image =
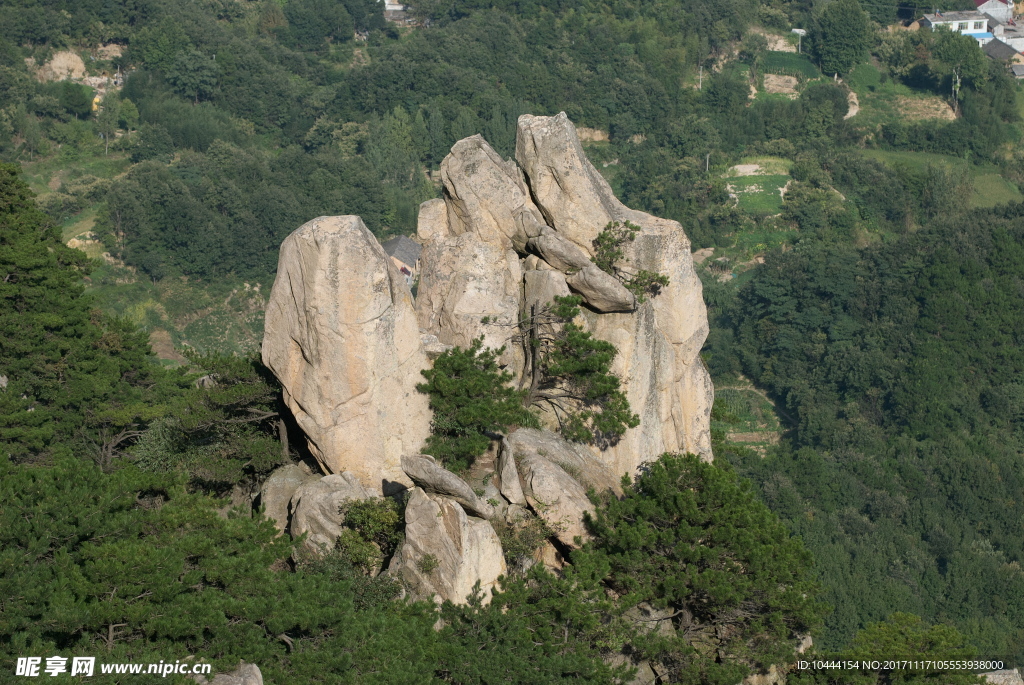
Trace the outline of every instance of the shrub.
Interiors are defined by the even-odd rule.
[[[523,405],[524,393],[510,387],[513,375],[500,369],[496,360],[502,350],[483,350],[483,337],[475,340],[468,350],[457,347],[447,351],[436,360],[432,369],[421,371],[428,382],[417,385],[417,389],[430,395],[430,407],[434,412],[431,434],[423,450],[454,470],[466,468],[489,447],[492,433],[505,430],[512,425],[537,427],[537,420]]]

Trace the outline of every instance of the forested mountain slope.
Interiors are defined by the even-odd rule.
[[[0,395],[1,432],[10,459],[59,469],[67,453],[115,470],[130,461],[184,478],[187,485],[129,484],[132,493],[201,491],[224,496],[240,483],[252,490],[280,460],[277,389],[249,362],[208,357],[188,362],[171,343],[213,353],[251,351],[262,333],[262,312],[283,237],[315,215],[358,214],[379,238],[413,231],[419,202],[438,195],[437,167],[454,141],[481,132],[501,154],[511,154],[518,115],[566,112],[578,125],[596,130],[586,151],[625,203],[681,222],[702,258],[705,293],[714,315],[705,358],[719,387],[716,454],[753,480],[762,499],[810,548],[831,614],[815,640],[824,649],[842,649],[864,627],[898,609],[958,628],[979,655],[1015,657],[1024,621],[1020,606],[1020,392],[1019,383],[1021,230],[1018,206],[988,208],[1019,198],[1024,166],[1019,140],[1020,87],[970,40],[950,34],[883,30],[904,11],[892,2],[657,2],[567,3],[431,1],[411,7],[414,27],[386,23],[379,4],[358,0],[77,2],[12,0],[0,6],[0,157],[20,164],[54,230],[7,172],[11,212],[30,234],[5,235],[8,263],[41,270],[40,282],[60,283],[65,295],[4,281],[10,307],[33,315],[4,325],[5,376],[20,390]],[[165,357],[229,380],[210,395],[190,385],[195,378],[149,365],[141,326]],[[39,69],[61,51],[84,57],[81,75],[46,82]],[[60,243],[77,245],[98,261],[88,265]],[[809,29],[797,54],[791,26]]]

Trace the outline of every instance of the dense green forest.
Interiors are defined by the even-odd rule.
[[[551,3],[426,0],[410,7],[412,26],[385,22],[380,4],[362,0],[8,1],[0,4],[0,159],[17,164],[38,200],[6,165],[0,177],[0,380],[0,518],[0,647],[6,658],[32,651],[103,649],[124,659],[164,658],[177,644],[226,666],[257,660],[273,682],[493,682],[612,682],[618,674],[603,658],[625,645],[671,666],[673,682],[737,682],[749,664],[787,663],[786,637],[811,627],[821,654],[849,653],[887,632],[937,631],[948,651],[1019,662],[1024,623],[1021,496],[1024,232],[1020,86],[971,39],[949,33],[884,31],[885,24],[914,17],[889,0]],[[234,491],[251,491],[288,456],[280,448],[287,421],[274,379],[249,355],[262,328],[260,289],[272,280],[280,241],[315,215],[358,213],[378,238],[414,231],[418,203],[439,193],[435,171],[454,141],[480,132],[503,156],[512,154],[518,115],[559,113],[606,135],[586,144],[591,158],[626,204],[682,222],[702,262],[712,330],[704,355],[719,389],[713,417],[717,469],[670,459],[597,517],[598,540],[573,560],[576,575],[523,578],[490,606],[445,607],[446,627],[437,633],[428,608],[392,601],[398,590],[343,556],[298,565],[264,521],[216,515]],[[605,588],[657,604],[671,588],[632,583],[640,563],[626,523],[672,499],[675,488],[736,506],[786,551],[771,565],[762,546],[741,551],[760,573],[748,589],[772,619],[743,633],[758,649],[716,662],[681,645],[646,642],[615,621],[594,623],[591,604],[615,618]],[[86,74],[120,79],[120,87],[41,77],[40,67],[67,50],[85,57]],[[824,604],[771,595],[770,582],[794,582],[813,599],[812,579]],[[204,612],[202,625],[162,617],[172,607]],[[160,330],[170,338],[157,363],[148,345]],[[567,624],[576,631],[558,643],[526,637],[558,635]],[[671,557],[659,566],[670,573],[693,562]],[[797,54],[790,27],[809,30]],[[205,374],[218,375],[215,388],[195,387]]]

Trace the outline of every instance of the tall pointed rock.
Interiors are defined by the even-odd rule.
[[[262,359],[282,383],[286,403],[306,435],[311,451],[328,473],[353,472],[368,489],[386,493],[398,484],[412,485],[401,467],[401,455],[418,453],[429,433],[430,417],[427,397],[414,388],[422,379],[420,371],[429,365],[422,348],[411,294],[405,280],[358,216],[317,217],[296,230],[282,243],[277,277],[268,302]]]
[[[635,241],[627,245],[626,265],[633,270],[647,270],[669,276],[669,285],[630,313],[586,313],[588,329],[597,337],[613,343],[620,350],[612,370],[623,379],[624,391],[641,422],[638,428],[629,430],[618,444],[600,453],[601,458],[620,473],[633,471],[643,461],[655,459],[665,451],[693,452],[711,460],[710,415],[714,389],[699,353],[708,333],[707,311],[702,296],[702,286],[693,266],[689,241],[679,222],[658,218],[623,206],[584,153],[572,122],[562,113],[553,117],[525,115],[519,118],[516,157],[524,171],[533,198],[550,227],[588,253],[594,254],[593,240],[610,221],[630,221],[642,228]]]

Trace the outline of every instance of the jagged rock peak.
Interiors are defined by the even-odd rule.
[[[612,370],[623,379],[623,388],[642,424],[614,446],[594,453],[618,476],[667,451],[691,451],[710,459],[710,412],[714,390],[698,354],[709,330],[701,285],[694,271],[689,242],[680,224],[625,207],[585,155],[573,124],[564,113],[551,117],[524,115],[519,119],[515,162],[502,160],[479,135],[457,142],[442,164],[445,197],[422,205],[418,233],[425,246],[421,263],[422,277],[416,305],[421,328],[444,344],[465,346],[481,334],[489,347],[507,346],[501,362],[516,375],[524,372],[525,354],[509,342],[516,321],[541,297],[570,290],[585,299],[584,326],[598,338],[614,343],[620,351]],[[669,276],[669,285],[641,305],[617,279],[591,264],[595,239],[609,222],[628,220],[642,228],[635,241],[627,245],[623,266],[633,271],[644,269]]]
[[[357,215],[315,218],[292,233],[281,246],[277,277],[268,301],[262,359],[282,383],[284,399],[306,436],[311,451],[327,473],[352,472],[365,487],[378,494],[411,484],[401,467],[401,456],[418,453],[429,433],[430,415],[427,397],[415,389],[429,363],[424,353],[409,286]]]

